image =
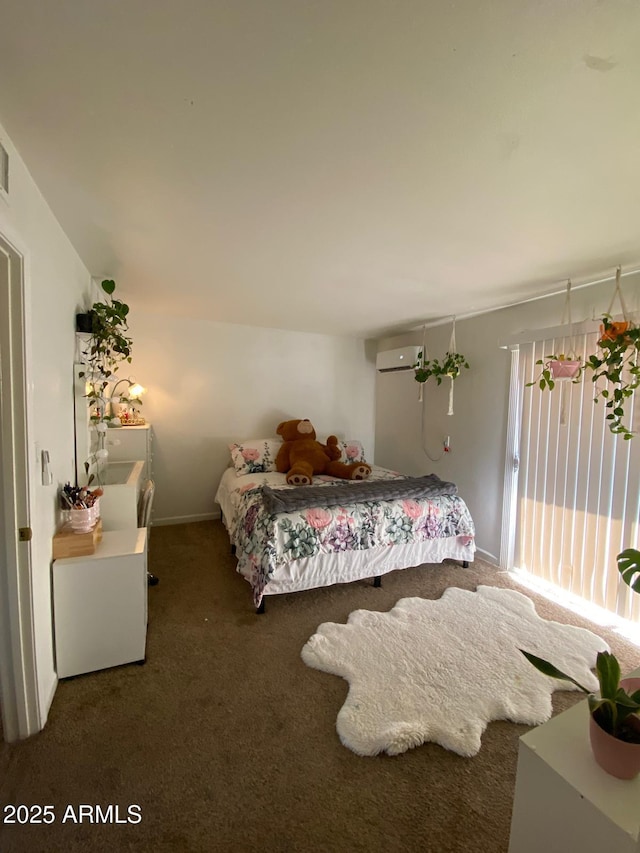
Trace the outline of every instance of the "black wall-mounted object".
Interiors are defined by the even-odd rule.
[[[93,314],[89,312],[88,313],[76,314],[76,332],[91,333],[93,328]]]

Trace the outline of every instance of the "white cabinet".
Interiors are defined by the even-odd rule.
[[[108,459],[108,465],[114,462],[143,460],[144,464],[142,475],[143,482],[152,478],[152,432],[150,424],[136,426],[128,426],[119,428],[109,429],[106,434],[106,448],[109,454]]]
[[[105,491],[101,501],[101,513],[104,531],[128,527],[137,527],[139,501],[147,480],[151,479],[152,449],[152,430],[149,424],[109,429],[105,435],[105,446],[109,454],[105,464],[101,469],[98,481]]]
[[[135,462],[112,462],[105,467],[101,473],[100,478],[103,494],[100,500],[100,514],[104,531],[110,531],[127,528],[134,529],[138,527],[138,505],[144,485],[143,472],[144,462],[140,460]]]
[[[585,700],[520,738],[516,786],[510,838],[509,853],[566,853],[573,850],[583,853],[599,853],[604,850],[619,853],[640,853],[640,776],[624,782],[609,775],[597,765],[591,751],[588,730],[588,706]]]
[[[59,679],[145,659],[147,620],[147,528],[106,531],[93,555],[55,560],[53,564],[53,584],[56,666]]]

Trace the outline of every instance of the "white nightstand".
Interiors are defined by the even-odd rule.
[[[106,531],[94,554],[88,556],[55,560],[52,566],[56,655],[56,667],[59,678],[67,677],[145,659],[147,620],[147,528]]]

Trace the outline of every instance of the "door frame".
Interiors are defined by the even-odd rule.
[[[29,401],[28,366],[28,325],[26,320],[25,275],[25,254],[0,233],[0,432],[0,690],[4,739],[9,742],[30,736],[43,728],[38,687],[33,602],[31,541],[19,541],[18,532],[20,528],[31,529],[28,424]]]
[[[520,455],[520,435],[522,406],[521,393],[520,360],[519,345],[512,344],[507,347],[510,351],[510,374],[505,462],[504,469],[503,501],[499,563],[501,569],[510,571],[514,568],[514,564]]]

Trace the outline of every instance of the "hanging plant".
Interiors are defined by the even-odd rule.
[[[431,377],[435,378],[438,385],[442,384],[443,379],[448,377],[453,380],[459,377],[463,368],[469,369],[469,364],[465,356],[460,353],[446,351],[444,359],[440,362],[437,358],[426,362],[423,361],[420,366],[414,365],[416,375],[414,376],[418,382],[425,382]]]
[[[565,381],[569,380],[576,384],[581,381],[584,365],[580,360],[562,353],[557,355],[552,354],[536,361],[536,365],[542,367],[537,379],[527,383],[525,387],[537,385],[543,390],[553,390],[557,381]]]
[[[429,359],[425,342],[419,354],[417,362],[413,365],[416,382],[424,383],[433,376],[439,386],[446,377],[453,380],[459,377],[463,368],[469,369],[468,362],[464,355],[456,351],[455,318],[453,316],[451,337],[449,347],[441,363],[438,359]]]
[[[527,388],[537,384],[543,390],[548,389],[553,391],[556,381],[570,380],[575,383],[580,381],[583,368],[581,361],[571,350],[572,342],[570,337],[569,342],[569,354],[564,352],[548,355],[536,361],[536,365],[540,366],[541,370],[537,378],[531,382],[525,384]],[[571,280],[569,279],[566,286],[566,296],[560,325],[572,326],[571,313]]]
[[[128,335],[127,317],[129,312],[129,306],[117,299],[112,298],[116,285],[112,279],[106,279],[101,282],[101,288],[105,295],[105,301],[95,301],[91,309],[91,335],[86,351],[86,369],[78,375],[85,378],[88,386],[87,397],[91,412],[90,420],[101,434],[105,431],[110,418],[107,414],[108,407],[107,386],[114,381],[117,368],[124,361],[131,363],[132,340]]]
[[[563,354],[546,356],[535,363],[541,367],[538,377],[525,387],[538,385],[541,390],[553,390],[558,379],[570,379],[574,384],[580,381],[585,370],[592,371],[592,380],[596,388],[594,399],[595,404],[602,398],[608,411],[606,417],[610,431],[616,435],[621,435],[627,440],[633,437],[632,431],[623,423],[626,403],[640,385],[640,367],[638,363],[640,346],[640,330],[629,321],[620,283],[621,267],[616,268],[616,283],[609,310],[602,318],[596,352],[586,357],[584,361],[568,357]],[[611,314],[616,297],[620,300],[624,321],[613,320]],[[570,325],[570,280],[567,286],[567,304]]]
[[[626,321],[621,325],[612,320],[608,314],[602,317],[602,330],[597,352],[586,359],[584,367],[593,371],[592,380],[596,385],[595,403],[602,398],[608,411],[606,417],[611,433],[622,435],[625,440],[632,439],[633,433],[623,422],[625,415],[625,404],[640,385],[640,367],[638,363],[638,354],[640,350],[640,328],[633,327]],[[604,387],[598,388],[597,383],[604,380]]]
[[[419,353],[417,362],[413,365],[415,380],[421,384],[419,399],[422,400],[422,386],[429,378],[433,377],[439,386],[446,377],[450,380],[451,384],[449,396],[449,402],[448,415],[453,415],[453,383],[460,375],[463,368],[469,369],[469,364],[465,356],[456,351],[455,326],[455,318],[454,316],[449,347],[442,361],[427,358],[425,344]]]
[[[426,357],[426,351],[424,347],[418,354],[418,360],[413,366],[415,380],[420,383],[424,383],[431,377],[430,362]]]
[[[581,382],[583,371],[592,370],[592,380],[596,385],[595,404],[602,398],[608,411],[606,417],[610,431],[627,439],[634,437],[632,431],[623,423],[626,402],[640,385],[640,369],[638,354],[640,350],[640,328],[630,326],[628,322],[618,324],[605,314],[602,319],[602,331],[597,352],[588,356],[585,361],[569,359],[562,355],[551,355],[537,361],[542,370],[534,381],[526,383],[526,387],[538,385],[541,390],[553,390],[558,380],[568,380],[575,384]],[[616,327],[622,327],[624,331],[616,332]]]

